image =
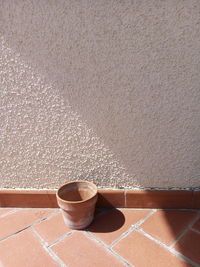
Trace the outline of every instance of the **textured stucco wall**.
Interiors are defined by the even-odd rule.
[[[125,187],[200,187],[200,1],[159,0],[149,1],[138,0],[134,1],[104,0],[95,1],[43,0],[29,1],[17,0],[0,0],[0,180],[0,187],[41,188],[54,188],[67,181],[74,179],[85,179],[92,180],[100,186]]]

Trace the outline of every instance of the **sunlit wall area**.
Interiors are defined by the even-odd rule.
[[[0,175],[0,188],[55,188],[67,181],[78,179],[87,179],[103,187],[198,187],[200,179],[200,18],[200,1],[71,1],[20,1],[0,1]]]

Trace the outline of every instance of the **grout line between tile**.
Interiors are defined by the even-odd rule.
[[[17,232],[11,234],[1,239],[0,238],[0,242],[6,241],[6,240],[11,238],[15,236],[19,233],[31,227],[30,225],[26,227],[17,231]]]
[[[200,220],[200,213],[199,211],[195,221],[194,220],[193,224],[189,224],[189,228],[192,229],[193,229],[194,224],[199,220]]]
[[[77,231],[73,230],[72,231],[67,233],[63,235],[59,238],[55,240],[55,241],[48,245],[49,248],[53,247],[53,246],[62,241],[67,237],[74,233],[75,232]]]
[[[191,229],[195,222],[200,218],[200,214],[197,214],[193,220],[189,223],[183,231],[175,240],[175,241],[168,247],[173,248],[178,241],[187,233],[189,229]]]
[[[13,236],[14,236],[23,231],[42,222],[43,221],[44,221],[48,218],[55,216],[55,214],[59,213],[57,212],[52,212],[54,213],[50,215],[41,219],[35,221],[31,224],[11,234],[1,239],[0,238],[0,242],[4,241],[12,237]]]
[[[123,262],[128,266],[131,267],[135,267],[135,265],[131,264],[124,258],[119,254],[112,249],[113,248],[108,248],[109,252],[110,250],[111,252],[115,257],[116,255],[116,259],[117,258]]]
[[[158,211],[156,210],[158,209],[152,209],[149,213],[139,220],[139,221],[132,225],[133,226],[139,226],[143,223],[151,216]]]
[[[182,260],[183,260],[188,263],[191,264],[196,267],[200,267],[198,266],[200,265],[194,262],[193,261],[182,254],[178,252],[174,249],[169,246],[166,245],[160,241],[154,238],[154,237],[147,233],[143,230],[139,228],[135,227],[135,230],[149,239],[153,241],[170,252],[177,257]]]
[[[197,263],[193,261],[189,258],[178,252],[172,248],[168,250],[170,251],[170,252],[178,258],[179,258],[192,265],[195,267],[199,267],[200,265]]]
[[[129,236],[129,232],[130,233],[134,230],[132,226],[129,228],[129,229],[122,234],[115,240],[111,243],[110,248],[111,246],[111,249],[120,241],[126,237],[128,234]]]
[[[15,213],[19,211],[20,210],[22,209],[15,209],[10,211],[9,211],[0,216],[0,218],[3,218],[7,216]]]
[[[35,221],[26,228],[28,228],[36,225],[44,221],[46,221],[46,220],[51,218],[57,215],[58,213],[58,211],[53,211],[53,213],[45,217],[44,217],[41,219]]]
[[[67,267],[67,265],[58,257],[56,253],[54,253],[52,249],[49,247],[45,249],[49,252],[50,256],[52,256],[53,259],[60,264],[61,267]]]
[[[91,232],[87,231],[85,231],[84,234],[91,239],[101,245],[106,249],[109,250],[112,255],[113,255],[128,266],[129,267],[133,267],[135,266],[131,264],[119,254],[112,250],[112,249],[109,245],[105,244],[102,240],[100,240],[94,236]]]
[[[62,267],[67,267],[67,265],[53,252],[51,248],[46,246],[46,243],[37,232],[34,228],[31,227],[31,229],[33,233],[39,241],[43,248],[51,257],[55,262],[60,263],[58,264]]]
[[[34,222],[31,226],[34,226],[42,222],[43,221],[49,220],[59,214],[59,212],[61,211],[57,210],[55,211],[51,214],[44,218],[40,221],[38,221]]]
[[[198,234],[200,234],[200,231],[197,230],[193,228],[190,229],[190,230]]]
[[[169,250],[170,247],[166,245],[159,240],[158,240],[149,234],[144,231],[143,229],[139,228],[136,226],[134,229],[141,234],[153,241],[165,248]]]
[[[157,211],[154,209],[152,209],[149,213],[142,218],[134,224],[132,225],[131,226],[128,230],[123,233],[116,239],[112,242],[110,246],[111,248],[117,244],[117,243],[123,239],[130,233],[133,231],[135,226],[139,226],[140,225],[144,222],[152,215]]]

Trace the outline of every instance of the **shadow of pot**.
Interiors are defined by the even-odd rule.
[[[86,228],[93,220],[94,215],[95,205],[97,201],[97,189],[96,185],[90,182],[86,181],[75,181],[67,183],[59,188],[56,194],[58,204],[61,209],[64,220],[67,225],[70,229],[76,229],[78,230]]]

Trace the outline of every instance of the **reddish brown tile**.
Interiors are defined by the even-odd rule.
[[[124,190],[98,190],[98,194],[97,207],[125,207],[125,199]]]
[[[52,243],[65,234],[71,231],[66,225],[63,220],[62,214],[60,212],[59,214],[48,219],[34,226],[34,228],[42,238],[47,244],[51,244]]]
[[[200,264],[200,234],[197,233],[189,230],[179,241],[175,246],[174,248],[179,252],[189,258],[193,261],[199,264]]]
[[[176,257],[167,250],[138,232],[133,232],[123,239],[116,245],[115,245],[113,249],[122,256],[129,262],[135,266],[140,267],[173,267],[171,266],[181,267],[192,266],[182,261],[182,260]]]
[[[53,210],[47,209],[23,209],[9,215],[1,218],[0,221],[0,239],[2,239],[25,228],[29,226],[33,223],[44,218],[45,218],[51,214],[52,214]]]
[[[198,209],[200,209],[200,191],[194,191],[193,194],[193,208]]]
[[[188,225],[195,217],[198,213],[193,211],[171,210],[159,210],[155,213],[144,222],[140,227],[141,228],[146,232],[162,242],[168,245],[170,245]]]
[[[50,196],[53,192],[55,195],[55,191],[41,190],[4,190],[0,191],[0,206],[3,207],[22,207],[41,208],[45,208],[52,207],[52,201]]]
[[[57,202],[56,195],[56,191],[54,190],[49,190],[47,191],[48,197],[50,201],[49,205],[51,205],[48,207],[53,208],[58,208],[59,207]]]
[[[93,233],[97,238],[102,240],[103,241],[108,244],[110,244],[122,234],[130,228],[132,224],[134,224],[149,213],[151,211],[149,210],[141,210],[121,209],[114,209],[107,212],[106,212],[94,220],[94,221],[89,228],[89,231],[93,232]]]
[[[97,204],[98,207],[120,207],[124,208],[126,202],[126,207],[131,208],[200,208],[200,191],[176,190],[127,190],[113,189],[109,190],[99,189],[99,198]],[[44,207],[52,208],[56,208],[58,207],[56,199],[56,190],[0,190],[0,207],[25,207],[46,208]]]
[[[129,208],[192,208],[193,193],[192,191],[182,190],[154,190],[156,191],[150,190],[127,190],[125,194],[126,194],[126,207]]]
[[[40,266],[59,266],[43,248],[40,243],[34,235],[30,230],[26,230],[5,240],[0,243],[0,253],[1,257],[0,260],[2,265],[4,266],[15,267],[27,266],[31,267]]]
[[[82,232],[75,232],[54,246],[53,245],[52,249],[61,259],[61,260],[65,262],[67,266],[72,267],[82,266],[87,267],[94,267],[113,266],[117,267],[120,266],[126,266],[118,259],[108,250],[95,241],[91,239]]]
[[[191,227],[194,229],[200,232],[200,219]]]

